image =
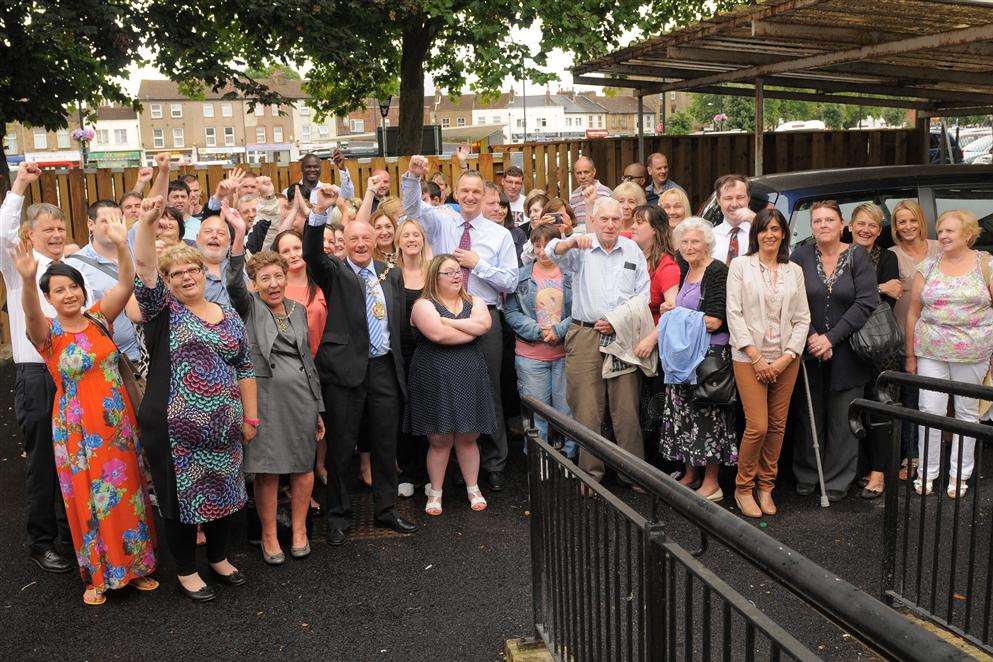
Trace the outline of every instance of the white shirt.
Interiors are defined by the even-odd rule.
[[[511,212],[515,225],[519,227],[530,220],[525,214],[524,205],[525,197],[519,194],[516,200],[510,199],[509,204]]]
[[[650,282],[646,259],[643,252],[633,240],[619,236],[609,253],[600,244],[596,235],[592,233],[593,246],[589,249],[571,249],[561,256],[555,254],[555,248],[562,239],[550,240],[545,250],[548,257],[558,264],[562,272],[572,274],[572,317],[576,320],[593,324],[616,307],[637,296],[644,297],[647,306]]]
[[[518,264],[516,250],[511,233],[506,228],[479,215],[470,221],[471,250],[478,255],[479,260],[471,272],[466,288],[470,294],[482,298],[487,305],[499,305],[502,294],[515,292],[518,284]],[[420,179],[404,174],[401,179],[401,192],[404,211],[410,218],[418,219],[424,229],[427,240],[436,256],[445,253],[451,253],[459,247],[464,228],[465,219],[460,215],[455,219],[447,212],[423,202],[420,192]]]
[[[14,363],[44,363],[44,360],[27,338],[25,313],[22,304],[23,282],[8,251],[19,243],[18,231],[21,224],[21,213],[25,197],[9,191],[0,207],[0,270],[6,287],[8,315],[10,327]],[[35,250],[34,255],[38,263],[37,280],[39,280],[53,260]],[[39,288],[39,295],[42,311],[46,317],[52,318],[56,317],[56,312]],[[93,303],[92,289],[83,276],[87,297],[87,307]]]
[[[738,243],[738,251],[737,256],[741,256],[746,254],[748,250],[749,234],[751,223],[747,221],[740,223],[737,228],[733,228],[730,224],[725,221],[714,228],[715,244],[712,257],[725,263],[733,231],[737,233]]]

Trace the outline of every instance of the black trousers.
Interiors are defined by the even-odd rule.
[[[197,524],[186,524],[174,519],[164,519],[165,534],[170,552],[175,560],[177,576],[191,575],[197,571],[195,560]],[[202,524],[206,541],[207,560],[211,563],[218,563],[226,559],[226,551],[233,515]]]
[[[503,337],[500,312],[494,308],[490,308],[491,326],[489,331],[477,340],[486,361],[494,402],[496,421],[496,427],[491,435],[480,435],[478,442],[480,452],[481,468],[482,473],[503,472],[506,465],[508,456],[508,445],[502,399],[501,378],[503,355]]]
[[[393,518],[396,501],[398,481],[396,466],[398,424],[401,404],[401,396],[392,354],[369,359],[364,380],[358,387],[350,388],[328,383],[323,385],[328,444],[327,459],[328,479],[326,505],[330,528],[346,529],[352,524],[353,516],[348,489],[347,471],[360,434],[365,433],[371,455],[375,518],[383,520]]]
[[[55,386],[46,366],[40,363],[21,363],[15,365],[15,416],[24,438],[24,447],[27,458],[25,480],[27,542],[32,551],[43,551],[53,547],[57,538],[67,544],[73,543],[66,518],[63,500],[55,467],[52,430],[52,421]]]

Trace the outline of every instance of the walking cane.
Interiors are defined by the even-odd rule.
[[[812,442],[815,456],[821,497],[821,507],[825,508],[829,507],[829,501],[826,491],[821,460],[818,437],[815,422],[808,376],[806,368],[805,361],[801,360],[801,369],[803,374],[805,391]]]

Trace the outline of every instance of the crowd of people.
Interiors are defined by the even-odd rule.
[[[848,219],[832,199],[810,205],[812,239],[791,248],[789,223],[779,210],[751,197],[749,179],[732,173],[717,179],[714,192],[722,221],[716,226],[694,215],[663,154],[627,166],[614,189],[599,181],[594,161],[584,155],[573,164],[575,188],[568,200],[524,188],[524,170],[509,164],[496,184],[467,167],[452,182],[415,155],[391,195],[390,173],[374,170],[360,199],[338,152],[334,153],[338,185],[321,182],[322,161],[312,154],[301,158],[301,180],[279,192],[270,179],[236,167],[204,201],[196,176],[174,177],[167,155],[160,155],[121,201],[97,200],[88,207],[89,243],[69,247],[63,213],[50,203],[22,206],[41,170],[24,162],[0,208],[0,265],[7,290],[16,369],[15,408],[26,451],[27,538],[33,560],[47,572],[71,571],[56,543],[71,544],[84,585],[84,603],[101,604],[112,589],[154,590],[160,539],[175,561],[178,591],[193,601],[212,600],[217,592],[197,571],[196,548],[203,544],[214,581],[236,586],[248,580],[227,558],[232,526],[251,498],[258,516],[260,557],[271,566],[287,563],[276,523],[279,502],[289,501],[292,559],[310,556],[309,519],[326,515],[328,544],[344,545],[355,520],[350,473],[357,453],[358,479],[372,489],[375,525],[410,535],[420,526],[398,514],[397,501],[424,490],[426,515],[436,517],[459,502],[449,490],[464,490],[467,508],[480,512],[503,487],[522,396],[534,397],[670,473],[702,498],[722,502],[721,467],[735,467],[734,502],[746,517],[771,516],[790,406],[801,378],[809,392],[809,427],[819,441],[827,497],[840,501],[855,483],[866,500],[884,494],[889,438],[874,431],[860,444],[848,424],[848,405],[870,389],[878,367],[858,356],[849,340],[885,305],[906,335],[905,364],[891,367],[976,384],[987,378],[993,354],[990,256],[972,249],[980,228],[968,211],[947,211],[937,219],[935,241],[919,204],[903,200],[890,212],[893,248],[878,245],[888,213],[872,204],[859,205]],[[903,428],[904,478],[927,496],[938,478],[941,438]],[[791,439],[796,491],[812,495],[819,479],[815,443],[804,433]],[[598,481],[606,475],[601,459],[556,434],[536,415],[536,431]],[[947,496],[964,496],[973,468],[973,439],[953,449]],[[946,396],[906,389],[903,403],[943,415]],[[955,416],[976,422],[978,402],[956,397]]]

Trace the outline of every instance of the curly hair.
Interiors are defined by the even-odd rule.
[[[245,269],[250,279],[254,281],[258,273],[264,268],[271,265],[279,265],[285,275],[288,271],[288,264],[285,258],[276,252],[271,250],[265,250],[255,254],[247,261]]]

